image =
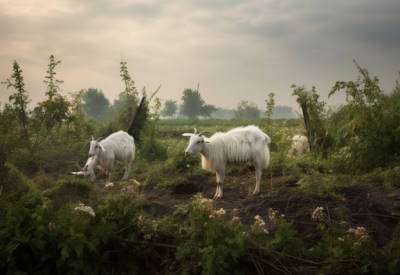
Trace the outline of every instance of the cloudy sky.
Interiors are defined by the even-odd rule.
[[[200,92],[208,103],[230,108],[235,107],[239,101],[245,99],[256,103],[262,108],[268,92],[275,92],[277,104],[296,105],[291,93],[290,84],[316,86],[321,95],[327,95],[336,80],[353,80],[357,75],[352,59],[356,60],[373,74],[379,76],[385,90],[391,91],[400,69],[400,0],[339,0],[333,1],[311,0],[249,0],[172,0],[117,0],[0,0],[0,81],[10,76],[13,60],[17,60],[23,68],[27,88],[34,103],[43,98],[45,88],[43,81],[49,55],[53,54],[63,62],[57,69],[58,77],[66,82],[61,86],[65,94],[85,88],[94,87],[103,90],[108,98],[114,99],[123,88],[119,75],[119,62],[125,59],[138,88],[145,86],[149,90],[154,90],[158,85],[162,86],[159,96],[164,99],[180,99],[183,88],[195,88],[200,82]],[[7,99],[10,92],[2,85],[0,89],[0,101]],[[328,100],[332,105],[340,102],[339,97]]]

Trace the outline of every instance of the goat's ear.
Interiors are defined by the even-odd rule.
[[[182,136],[186,137],[190,137],[194,135],[191,133],[183,133]]]
[[[194,128],[194,134],[198,134],[198,132],[197,128]]]
[[[103,138],[101,137],[100,137],[95,140],[98,142]]]

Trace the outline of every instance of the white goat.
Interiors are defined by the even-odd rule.
[[[119,131],[110,135],[106,138],[100,141],[96,140],[92,137],[90,144],[89,157],[94,157],[99,166],[103,168],[108,175],[108,179],[110,182],[111,172],[113,168],[115,160],[123,161],[125,164],[125,170],[123,180],[127,180],[129,176],[129,172],[131,164],[135,157],[135,147],[134,138],[127,133],[123,131]]]
[[[295,135],[294,137],[293,135],[291,148],[289,151],[289,155],[293,155],[298,154],[296,155],[301,155],[309,151],[309,146],[308,139],[306,136],[302,135]]]
[[[224,182],[226,163],[251,163],[255,166],[256,184],[253,194],[258,194],[260,191],[260,183],[262,172],[262,168],[266,168],[269,166],[270,154],[268,145],[271,141],[269,136],[263,132],[257,127],[253,126],[241,127],[235,128],[225,133],[219,132],[215,133],[212,137],[208,138],[204,136],[195,129],[194,134],[190,133],[184,133],[183,136],[190,136],[189,144],[185,152],[186,157],[199,151],[201,155],[202,165],[202,169],[216,173],[216,177],[217,187],[213,199],[219,199],[223,197],[223,184]]]
[[[91,182],[94,182],[96,178],[95,172],[95,168],[96,168],[98,164],[98,160],[97,156],[93,156],[95,157],[89,157],[85,165],[80,172],[72,172],[73,175],[81,175],[86,177],[89,176]]]

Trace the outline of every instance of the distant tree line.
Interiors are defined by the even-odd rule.
[[[213,105],[206,104],[199,91],[200,90],[188,89],[183,90],[182,103],[179,107],[177,101],[171,100],[166,100],[161,115],[165,117],[170,117],[179,116],[191,118],[202,117],[210,117],[224,119],[231,119],[233,118],[249,120],[259,119],[263,117],[267,119],[292,118],[298,117],[291,107],[287,106],[275,106],[274,94],[270,93],[266,102],[266,109],[264,113],[260,110],[256,104],[245,100],[240,101],[236,109],[226,109],[217,107]]]

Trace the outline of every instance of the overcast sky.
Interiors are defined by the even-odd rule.
[[[27,89],[34,103],[43,98],[45,87],[43,82],[49,55],[53,54],[62,61],[57,70],[57,78],[64,80],[62,88],[64,94],[91,87],[101,89],[109,99],[114,99],[123,88],[119,75],[119,61],[127,60],[129,70],[139,89],[145,86],[149,90],[154,90],[158,85],[162,86],[159,95],[162,99],[180,99],[184,88],[195,88],[200,82],[200,91],[207,103],[230,108],[235,107],[240,100],[252,101],[264,108],[264,102],[269,92],[276,92],[276,104],[296,106],[295,100],[291,95],[291,84],[314,86],[325,97],[336,80],[354,80],[357,74],[352,59],[356,60],[373,74],[379,76],[383,87],[388,93],[392,90],[400,68],[400,0],[339,0],[333,1],[311,0],[267,0],[263,1],[219,0],[203,0],[199,1],[183,0],[170,1],[160,0],[81,0],[0,0],[0,80],[4,80],[11,75],[12,61],[17,60],[23,69]],[[4,102],[11,92],[2,85],[0,89],[0,101]],[[336,104],[341,100],[337,97],[329,100],[329,104]]]

